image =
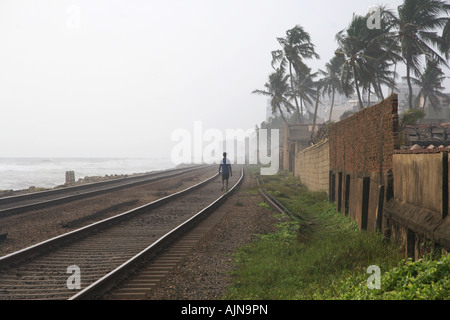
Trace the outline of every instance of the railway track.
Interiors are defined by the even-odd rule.
[[[147,298],[155,288],[163,284],[166,279],[185,259],[197,244],[226,214],[226,210],[215,210],[201,221],[200,223],[179,238],[159,254],[131,273],[121,282],[115,281],[110,284],[111,289],[106,292],[102,292],[102,299],[109,300],[143,300]],[[286,208],[266,190],[258,178],[257,182],[260,187],[259,192],[265,202],[278,212],[288,215],[292,215],[287,208]]]
[[[0,218],[14,214],[22,213],[32,210],[41,209],[73,201],[87,198],[115,191],[138,186],[148,183],[153,182],[202,169],[206,166],[196,166],[194,167],[172,169],[111,180],[80,185],[71,187],[35,192],[17,196],[4,197],[0,198]]]
[[[126,212],[40,243],[0,258],[0,299],[86,299],[99,298],[116,283],[126,277],[143,263],[157,255],[172,242],[201,221],[203,217],[215,209],[230,194],[221,192],[221,183],[216,174],[205,181],[179,192]],[[230,180],[235,186],[242,180],[243,170],[239,181]]]
[[[158,254],[142,263],[132,272],[128,272],[127,276],[121,281],[112,281],[103,287],[112,289],[102,291],[102,299],[109,300],[124,300],[131,299],[133,300],[146,299],[152,290],[158,286],[163,284],[166,278],[191,252],[200,240],[202,240],[225,215],[227,212],[226,208],[220,208],[215,210],[235,188],[239,185],[243,178],[243,170],[240,179],[230,190],[230,192],[215,201],[197,214],[201,220],[180,236]],[[205,215],[203,218],[199,215]]]
[[[264,188],[264,183],[259,180],[261,179],[257,178],[256,179],[257,183],[260,187],[259,189],[259,193],[262,197],[265,203],[266,202],[272,208],[280,213],[282,213],[292,217],[293,216],[291,212],[284,206],[274,197]],[[302,217],[296,216],[298,218],[303,219]]]

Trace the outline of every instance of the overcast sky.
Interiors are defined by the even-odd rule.
[[[280,49],[275,37],[285,36],[285,31],[299,24],[310,34],[321,60],[307,62],[314,69],[323,68],[336,49],[335,34],[349,24],[353,13],[365,14],[370,6],[379,3],[372,0],[335,1],[329,0],[310,1],[274,0],[182,0],[146,1],[126,0],[46,1],[1,0],[0,5],[0,105],[1,110],[0,141],[0,157],[169,157],[174,144],[170,139],[174,130],[182,128],[193,131],[195,121],[202,121],[204,129],[251,129],[265,119],[266,98],[250,94],[255,89],[262,89],[271,71],[271,50]],[[403,1],[384,1],[391,8],[395,8]]]

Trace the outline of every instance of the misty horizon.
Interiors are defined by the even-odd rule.
[[[348,26],[354,13],[364,15],[372,5],[372,1],[346,1],[342,2],[324,1],[313,3],[262,1],[169,1],[165,2],[145,1],[83,1],[25,1],[1,1],[0,6],[0,40],[4,46],[0,54],[0,102],[3,122],[0,131],[0,157],[125,158],[137,158],[170,157],[175,142],[170,140],[172,133],[179,129],[193,130],[195,121],[202,121],[205,129],[213,128],[224,132],[228,129],[252,129],[265,120],[267,97],[252,95],[252,91],[263,86],[271,72],[271,51],[280,48],[276,37],[282,37],[288,29],[300,24],[310,34],[320,58],[305,61],[314,70],[323,69],[326,62],[332,57],[337,46],[335,34]],[[392,10],[404,1],[382,1]],[[450,91],[449,79],[446,81],[446,92]],[[400,77],[405,75],[399,66]]]

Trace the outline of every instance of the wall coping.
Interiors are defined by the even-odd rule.
[[[427,147],[422,147],[416,144],[417,145],[415,145],[408,149],[398,149],[394,150],[394,154],[432,154],[439,153],[450,152],[450,147],[445,147],[441,145],[442,146],[435,147],[434,145],[430,145]]]
[[[306,148],[302,150],[296,154],[296,157],[299,156],[304,153],[308,152],[308,151],[319,147],[326,143],[328,143],[328,138],[325,138],[317,143]]]
[[[438,243],[444,246],[446,250],[450,250],[450,235],[444,226],[448,226],[448,220],[442,219],[438,213],[432,210],[419,207],[415,205],[404,202],[394,198],[391,198],[386,204],[384,211],[385,216],[393,220],[404,227],[408,228],[417,233],[424,235],[429,239]]]

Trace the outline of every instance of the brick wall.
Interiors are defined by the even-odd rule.
[[[397,104],[397,95],[393,94],[385,100],[373,106],[364,109],[341,121],[329,125],[329,139],[295,153],[295,173],[312,191],[328,191],[330,200],[336,202],[338,211],[343,212],[357,222],[361,230],[379,231],[386,235],[404,241],[406,257],[418,258],[427,253],[440,251],[450,252],[450,162],[448,158],[450,148],[427,150],[400,150],[399,142]]]
[[[339,171],[358,172],[374,172],[387,171],[392,169],[392,157],[394,149],[397,147],[398,136],[397,95],[393,94],[382,102],[373,106],[364,109],[343,120],[336,123],[330,124],[329,131],[330,155],[330,166],[331,170]]]
[[[393,168],[393,154],[398,145],[398,134],[397,95],[393,94],[380,103],[364,109],[341,121],[331,124],[329,128],[329,161],[330,165],[329,180],[330,201],[336,201],[338,210],[347,214],[358,223],[361,229],[374,231],[383,229],[382,211],[387,191],[387,184]]]
[[[295,175],[300,177],[301,181],[312,191],[324,191],[328,193],[329,185],[329,172],[330,168],[329,159],[329,144],[328,140],[323,140],[317,144],[307,148],[297,153],[295,157]]]

